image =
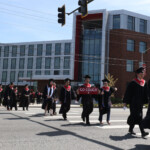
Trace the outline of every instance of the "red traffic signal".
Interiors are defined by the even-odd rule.
[[[88,3],[87,0],[79,0],[78,5],[80,6],[79,11],[82,15],[82,17],[83,17],[87,16],[88,12],[88,8],[87,7]]]
[[[58,23],[62,24],[62,26],[65,25],[66,21],[65,14],[66,14],[65,9],[65,5],[64,5],[60,8],[58,8],[58,13],[59,11],[58,16]]]

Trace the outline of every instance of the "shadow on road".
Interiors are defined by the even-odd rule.
[[[85,137],[83,136],[70,131],[59,129],[61,128],[57,128],[53,126],[47,125],[43,123],[33,120],[32,120],[29,118],[26,120],[40,125],[45,127],[50,128],[54,130],[55,130],[57,131],[48,132],[44,132],[36,134],[39,136],[52,136],[50,137],[54,136],[69,135],[71,135],[80,139],[85,140],[89,142],[90,142],[106,147],[113,150],[124,150],[120,148],[119,148],[116,146],[111,145],[104,142],[99,141],[97,140],[91,139],[87,137]],[[18,119],[22,119],[22,117],[18,115],[14,114],[11,114],[14,116],[18,118]]]
[[[128,150],[150,150],[150,146],[148,145],[135,145],[135,148],[131,149]]]
[[[132,135],[128,133],[129,134],[127,134],[123,136],[110,136],[110,139],[114,141],[121,141],[131,139],[139,138],[141,137],[132,136]]]
[[[44,116],[43,113],[38,113],[40,114],[37,114],[29,116],[30,117],[40,117]]]
[[[51,122],[57,121],[55,122],[60,121],[64,121],[64,119],[52,119],[48,120],[44,120],[44,121],[49,122],[53,121]]]

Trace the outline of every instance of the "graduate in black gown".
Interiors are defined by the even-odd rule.
[[[59,113],[62,114],[62,115],[65,121],[66,119],[67,121],[67,113],[70,109],[71,101],[72,100],[76,99],[76,95],[73,89],[70,85],[70,82],[71,80],[67,78],[66,80],[65,78],[65,84],[61,89],[60,93],[59,98],[61,105],[61,107]]]
[[[27,83],[25,86],[25,87],[22,92],[22,97],[21,101],[23,109],[23,111],[25,111],[25,107],[27,111],[29,106],[30,101],[29,103],[30,99],[29,101],[30,95],[30,91],[28,85]]]
[[[1,83],[0,85],[0,106],[1,106],[4,95],[4,93]]]
[[[150,80],[149,80],[148,84],[148,88],[149,102],[148,109],[146,115],[146,116],[143,120],[142,124],[145,129],[150,129]]]
[[[136,124],[139,125],[140,130],[143,138],[149,134],[150,133],[145,132],[142,124],[143,112],[143,105],[148,103],[148,95],[147,84],[145,80],[143,79],[144,77],[144,68],[142,67],[136,70],[136,78],[132,81],[129,84],[126,90],[123,101],[125,107],[128,103],[129,104],[130,110],[130,116],[128,118],[127,122],[129,125],[129,133],[135,135],[134,130],[133,132],[134,127]]]
[[[55,81],[53,84],[54,89],[54,93],[53,104],[53,115],[57,115],[56,108],[56,102],[58,99],[58,93]]]
[[[116,90],[117,92],[117,88],[109,87],[109,85],[107,85],[111,82],[109,80],[105,78],[106,79],[102,80],[103,82],[103,86],[100,90],[100,95],[98,100],[99,108],[99,114],[100,112],[99,117],[100,125],[103,125],[102,118],[103,120],[103,115],[106,114],[107,114],[107,124],[110,125],[110,119],[111,105],[112,105],[111,100],[111,96]]]
[[[53,116],[53,106],[52,102],[53,104],[54,91],[53,84],[54,80],[52,79],[50,79],[48,83],[45,87],[43,93],[44,103],[43,101],[42,109],[45,109],[45,117],[48,110],[48,113],[50,109],[50,116]]]
[[[40,93],[37,89],[36,96],[37,100],[37,104],[40,104],[41,103],[42,93]]]
[[[80,92],[77,90],[78,97],[78,101],[81,97],[81,102],[83,106],[83,109],[81,117],[84,123],[86,120],[86,125],[90,125],[89,116],[93,111],[93,100],[95,97],[95,95],[85,94],[83,95],[78,93]],[[85,82],[83,86],[80,87],[86,87],[91,88],[90,79],[91,77],[88,75],[87,75],[83,78],[85,78]]]
[[[11,106],[13,101],[13,88],[14,84],[12,83],[10,83],[6,88],[5,90],[4,97],[7,108],[7,110],[11,110]]]
[[[18,89],[19,88],[15,87],[14,88],[12,91],[12,96],[11,109],[12,111],[13,107],[14,107],[17,112],[17,102],[18,98],[17,100],[18,94]]]

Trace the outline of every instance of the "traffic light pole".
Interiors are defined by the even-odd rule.
[[[78,11],[80,7],[78,7],[78,8],[69,13],[66,13],[68,16],[77,11],[77,9]],[[88,0],[87,4],[88,4],[94,1],[95,0]]]

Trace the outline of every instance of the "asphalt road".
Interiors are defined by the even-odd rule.
[[[147,139],[141,139],[140,132],[138,127],[135,128],[136,136],[132,136],[128,134],[128,125],[126,124],[126,120],[130,110],[116,109],[112,109],[111,114],[111,125],[106,125],[104,116],[104,126],[100,126],[98,120],[98,109],[94,109],[94,110],[90,117],[91,123],[90,127],[85,126],[80,117],[82,108],[72,108],[68,114],[68,121],[63,121],[61,115],[53,116],[43,116],[44,112],[41,108],[35,107],[29,108],[29,111],[23,111],[20,107],[18,111],[12,110],[14,111],[6,111],[5,107],[0,107],[0,150],[150,150],[150,136],[147,137]],[[143,113],[146,114],[146,108]],[[59,107],[56,111],[58,112]]]

